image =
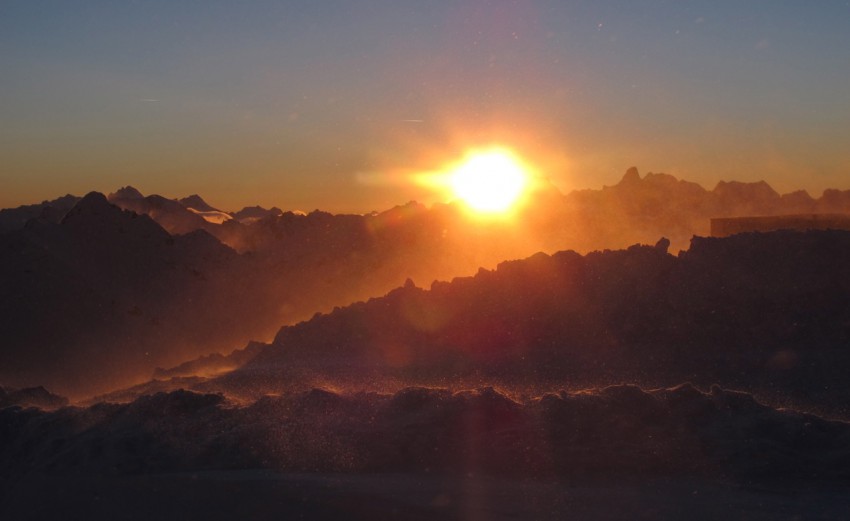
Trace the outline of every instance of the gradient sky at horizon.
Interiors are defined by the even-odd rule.
[[[364,212],[383,209],[414,199],[430,204],[439,197],[410,182],[413,173],[441,168],[470,149],[495,144],[511,147],[564,191],[615,184],[628,167],[671,174],[712,188],[719,180],[766,181],[782,193],[801,187],[816,196],[826,187],[850,189],[850,1],[748,1],[409,1],[109,1],[3,0],[0,13],[0,208],[94,190],[109,192],[129,183],[144,192],[179,197],[198,192],[214,205],[229,210],[252,204],[292,209]]]

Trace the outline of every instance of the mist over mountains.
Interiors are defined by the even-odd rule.
[[[667,243],[582,255],[569,251],[501,263],[494,271],[482,270],[475,276],[433,283],[429,291],[409,284],[382,297],[353,305],[280,330],[274,342],[239,369],[196,387],[241,396],[258,396],[324,385],[346,389],[418,384],[471,385],[485,383],[532,393],[559,385],[575,389],[624,382],[659,388],[688,380],[706,388],[714,383],[750,392],[771,403],[847,417],[850,389],[845,375],[850,368],[850,262],[850,231],[812,231],[738,235],[727,238],[694,238],[691,248],[675,257],[666,252]]]
[[[131,187],[5,211],[2,221],[14,229],[0,234],[0,339],[0,518],[53,519],[70,510],[91,519],[111,519],[118,510],[140,519],[231,518],[246,514],[233,497],[251,497],[252,511],[268,518],[468,518],[472,508],[486,518],[515,518],[516,511],[554,520],[574,516],[593,494],[606,499],[584,517],[616,517],[618,501],[638,501],[637,509],[651,518],[677,519],[694,510],[716,518],[846,517],[850,433],[850,230],[780,231],[705,238],[709,217],[847,211],[850,192],[829,191],[816,200],[799,193],[781,197],[765,184],[722,183],[712,191],[663,175],[640,176],[631,169],[617,186],[563,195],[551,190],[539,193],[513,223],[472,221],[458,206],[409,204],[369,215],[306,214],[254,207],[227,214],[195,195],[178,200],[143,195]]]
[[[425,206],[413,203],[370,215],[337,215],[316,211],[306,214],[254,207],[227,214],[194,195],[176,201],[125,187],[106,197],[94,193],[80,199],[69,196],[50,202],[0,212],[5,233],[0,234],[0,264],[3,287],[0,333],[5,340],[0,356],[0,381],[17,386],[45,385],[63,394],[90,395],[145,380],[158,368],[172,367],[197,357],[229,352],[253,340],[270,340],[281,325],[292,324],[337,307],[387,293],[407,279],[425,283],[469,275],[507,259],[526,257],[540,251],[574,250],[580,252],[624,247],[636,243],[654,244],[662,235],[670,238],[670,249],[685,248],[693,235],[707,235],[710,217],[758,214],[762,215],[850,210],[850,191],[829,190],[816,200],[799,191],[782,197],[765,184],[721,183],[712,191],[661,173],[641,176],[632,168],[616,186],[562,195],[552,188],[536,193],[514,222],[473,222],[455,205]],[[501,325],[479,337],[483,344],[500,331]],[[220,363],[221,371],[241,364]]]

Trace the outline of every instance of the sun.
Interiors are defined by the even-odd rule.
[[[524,193],[529,182],[529,176],[526,169],[515,155],[505,149],[491,149],[470,152],[463,161],[449,171],[449,185],[454,196],[459,199],[472,210],[485,214],[498,214],[506,212],[515,206]]]

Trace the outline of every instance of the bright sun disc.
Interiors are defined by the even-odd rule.
[[[450,185],[456,197],[462,200],[472,209],[484,213],[496,213],[505,212],[513,206],[523,193],[528,182],[528,177],[522,165],[512,154],[502,150],[490,150],[490,151],[471,153],[468,158],[450,173]]]

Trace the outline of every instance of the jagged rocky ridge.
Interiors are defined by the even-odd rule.
[[[803,211],[847,211],[850,207],[850,192],[828,191],[817,200],[798,193],[781,197],[766,184],[720,183],[713,191],[661,174],[640,175],[632,168],[617,185],[596,191],[582,191],[563,196],[554,190],[538,193],[510,227],[492,223],[470,223],[455,205],[437,205],[430,209],[414,203],[371,215],[333,215],[318,211],[305,215],[257,208],[220,224],[210,223],[197,212],[218,211],[195,195],[180,201],[144,195],[127,186],[108,199],[135,212],[115,212],[96,195],[87,196],[67,212],[47,201],[40,217],[30,219],[24,229],[0,234],[0,282],[6,290],[0,298],[0,332],[7,341],[0,351],[0,381],[18,386],[46,385],[64,394],[89,395],[144,380],[157,368],[176,365],[196,357],[228,352],[252,339],[269,340],[278,328],[349,303],[385,293],[409,277],[421,283],[474,273],[479,267],[492,268],[501,260],[566,249],[579,251],[623,247],[636,242],[653,243],[662,235],[670,237],[672,249],[686,247],[693,233],[708,233],[708,217],[756,213],[793,213]],[[220,241],[247,253],[238,255]]]
[[[331,382],[346,387],[368,386],[370,382],[488,382],[507,386],[566,385],[572,388],[626,382],[650,386],[668,386],[683,381],[745,389],[772,403],[813,409],[835,415],[847,415],[850,396],[850,349],[850,231],[812,231],[744,234],[726,238],[694,238],[690,249],[675,256],[669,254],[664,239],[654,246],[634,246],[625,250],[597,252],[584,256],[568,251],[501,263],[494,271],[482,270],[475,276],[433,283],[428,291],[410,283],[382,297],[340,308],[297,325],[281,329],[272,345],[264,348],[245,366],[198,388],[251,396]]]
[[[8,232],[24,228],[29,221],[36,220],[58,223],[64,216],[81,198],[68,194],[53,200],[46,201],[36,204],[21,206],[16,208],[4,209],[0,209],[0,233]]]
[[[0,355],[0,380],[20,387],[40,383],[65,394],[74,390],[126,384],[128,378],[150,373],[156,360],[181,361],[181,354],[218,340],[237,342],[244,341],[239,328],[254,329],[263,310],[235,314],[231,309],[250,296],[250,288],[236,284],[248,270],[236,253],[202,230],[173,237],[149,217],[129,212],[110,204],[102,194],[91,193],[81,200],[57,223],[33,221],[24,230],[0,235],[0,280],[3,290],[0,300],[0,335],[4,339]]]
[[[667,174],[649,173],[641,177],[636,168],[630,168],[616,185],[604,187],[600,190],[577,190],[564,195],[550,184],[544,184],[519,215],[520,236],[528,240],[524,245],[515,240],[507,248],[492,251],[490,256],[480,255],[474,259],[483,265],[506,258],[527,256],[536,251],[552,251],[567,248],[582,252],[608,248],[624,248],[637,242],[651,242],[662,236],[669,237],[673,250],[686,249],[692,235],[709,235],[709,219],[720,217],[850,212],[850,190],[827,189],[816,199],[803,190],[780,195],[764,181],[750,183],[720,181],[712,190]],[[110,200],[123,208],[148,214],[171,233],[183,233],[196,229],[204,229],[238,251],[279,251],[306,234],[314,233],[317,224],[328,229],[326,239],[339,240],[347,234],[405,220],[417,226],[433,227],[443,243],[450,242],[455,249],[474,244],[478,250],[495,239],[505,240],[505,229],[477,237],[481,230],[469,235],[458,222],[457,208],[453,205],[436,205],[429,209],[417,204],[408,204],[394,211],[362,216],[334,216],[318,211],[305,214],[251,207],[230,214],[234,219],[214,223],[200,220],[197,211],[218,211],[196,196],[173,201],[157,196],[145,197],[129,187],[110,195]],[[123,196],[121,191],[131,191],[131,196]]]
[[[619,183],[596,190],[578,190],[562,196],[551,184],[535,194],[530,205],[523,210],[524,235],[534,237],[537,251],[568,248],[583,252],[607,248],[622,248],[637,242],[648,242],[660,236],[670,237],[673,250],[686,249],[691,236],[709,234],[709,218],[743,216],[850,212],[850,190],[827,189],[817,198],[802,190],[780,195],[764,181],[750,183],[720,181],[712,190],[667,174],[649,173],[641,177],[636,168],[630,168]],[[258,251],[279,248],[281,242],[291,244],[291,238],[305,228],[315,227],[310,218],[322,218],[322,226],[346,228],[353,220],[368,228],[370,219],[380,214],[361,216],[338,216],[334,219],[323,219],[330,214],[317,211],[310,214],[284,212],[277,208],[246,207],[237,212],[224,212],[210,205],[196,194],[177,200],[155,195],[145,196],[129,185],[109,195],[109,201],[125,209],[150,216],[171,234],[180,234],[203,229],[238,251]],[[37,218],[44,208],[48,208],[53,221],[57,223],[79,198],[67,196],[59,199],[25,207],[0,211],[0,232],[19,229],[30,219]],[[420,205],[407,205],[407,213],[426,213],[429,219],[451,229],[455,216],[450,205],[437,205],[429,210]]]

